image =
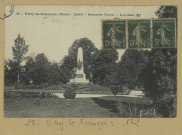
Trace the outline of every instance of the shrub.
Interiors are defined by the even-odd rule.
[[[170,94],[172,95],[165,94],[164,96],[156,101],[156,103],[158,107],[158,112],[164,116],[162,117],[176,117],[176,111],[177,111],[176,107],[177,103],[176,104],[177,100],[176,102],[176,95],[174,94]]]
[[[7,98],[21,98],[19,99],[26,98],[34,98],[32,99],[37,98],[59,98],[57,96],[49,92],[31,92],[17,91],[5,91],[4,93],[4,97]]]
[[[68,99],[74,99],[76,97],[76,93],[75,93],[74,89],[66,89],[64,93],[64,97]]]
[[[156,110],[155,106],[153,107],[145,105],[140,104],[126,103],[118,101],[116,101],[116,106],[118,111],[118,115],[121,117],[126,118],[140,118],[138,117],[147,118],[151,118],[162,117]]]
[[[121,117],[126,118],[130,118],[128,117],[132,118],[136,118],[140,116],[139,113],[140,113],[137,105],[135,104],[127,103],[123,103],[119,101],[117,101],[116,104],[118,111],[118,115]]]
[[[118,86],[112,86],[111,89],[111,91],[114,95],[115,97],[119,92],[120,87]]]

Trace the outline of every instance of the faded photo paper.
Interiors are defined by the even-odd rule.
[[[177,7],[173,6],[46,6],[17,5],[13,6],[5,6],[6,13],[5,26],[4,87],[4,117],[7,118],[177,118],[177,104],[177,47],[176,45]],[[51,124],[51,120],[46,124]],[[77,124],[83,124],[83,121]]]

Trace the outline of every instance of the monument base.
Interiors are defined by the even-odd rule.
[[[83,84],[90,83],[88,79],[82,79],[78,78],[80,79],[74,78],[76,79],[70,79],[70,82],[68,83],[75,84]]]

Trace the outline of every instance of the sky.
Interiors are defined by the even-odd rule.
[[[102,49],[102,38],[101,31],[102,33],[101,24],[101,20],[118,18],[121,19],[138,19],[145,18],[149,19],[152,18],[156,18],[155,12],[156,12],[159,6],[15,6],[13,14],[5,20],[5,59],[11,59],[13,56],[12,51],[12,47],[17,36],[19,34],[24,38],[27,45],[29,45],[29,50],[26,56],[31,56],[33,57],[40,53],[44,53],[48,58],[49,60],[53,61],[60,62],[64,56],[68,54],[68,49],[76,39],[84,38],[85,37],[91,40],[98,49]],[[119,61],[125,50],[118,49],[119,57]],[[103,16],[90,16],[87,14],[103,14]],[[83,14],[83,16],[76,16],[73,14]],[[10,7],[5,6],[7,13]],[[142,15],[139,17],[135,16],[137,14]],[[109,14],[114,14],[114,16],[109,16]],[[35,15],[35,13],[39,13],[39,15]],[[66,15],[60,15],[63,14],[68,14]],[[133,14],[134,16],[129,16]],[[125,14],[125,16],[122,15]]]

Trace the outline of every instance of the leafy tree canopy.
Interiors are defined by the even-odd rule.
[[[177,18],[177,8],[174,6],[160,6],[156,13],[156,15],[160,18]]]
[[[12,47],[13,53],[13,59],[19,63],[19,64],[24,60],[25,60],[26,57],[25,56],[28,51],[28,48],[29,46],[25,44],[25,42],[24,38],[20,36],[20,33],[18,36],[14,41],[14,46]]]

